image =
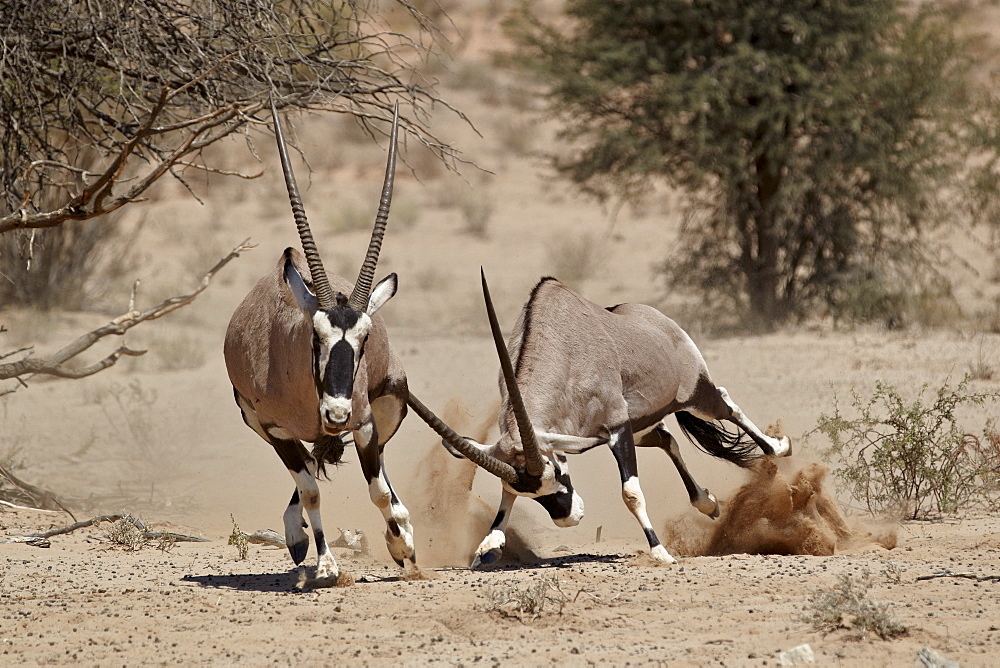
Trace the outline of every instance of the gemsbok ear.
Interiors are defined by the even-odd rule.
[[[283,271],[284,279],[300,308],[311,318],[316,312],[318,308],[318,300],[315,294],[309,290],[300,274],[286,251],[284,267]]]
[[[398,285],[397,274],[391,273],[375,286],[369,298],[366,313],[370,316],[374,315],[387,301],[395,295]]]

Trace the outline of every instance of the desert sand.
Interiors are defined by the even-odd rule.
[[[643,302],[656,305],[688,328],[718,381],[760,427],[777,422],[794,441],[794,456],[752,473],[704,455],[682,440],[682,449],[695,477],[723,502],[723,515],[713,522],[690,507],[676,472],[661,451],[639,451],[639,472],[654,525],[678,564],[660,567],[650,560],[641,530],[623,504],[615,461],[604,447],[571,459],[574,484],[587,503],[587,515],[577,528],[557,529],[537,504],[521,499],[515,506],[504,560],[483,570],[468,571],[472,552],[486,533],[500,495],[497,481],[445,453],[427,427],[411,414],[386,449],[387,471],[413,518],[420,572],[401,573],[384,549],[382,517],[371,503],[353,448],[320,489],[325,527],[364,531],[371,554],[334,547],[338,563],[354,584],[331,588],[299,588],[300,575],[284,548],[250,544],[245,561],[226,540],[233,530],[277,529],[294,484],[274,453],[240,420],[221,356],[228,316],[253,284],[296,238],[270,138],[257,137],[262,164],[229,145],[231,167],[265,171],[257,181],[195,180],[203,207],[175,183],[162,182],[152,201],[124,213],[125,228],[145,220],[136,245],[144,305],[190,289],[202,272],[247,236],[258,246],[225,268],[198,301],[163,320],[129,332],[127,343],[150,352],[80,382],[35,380],[0,401],[0,450],[23,479],[52,491],[74,515],[0,507],[0,541],[104,514],[132,513],[153,529],[209,539],[127,550],[109,539],[110,523],[51,537],[48,549],[10,541],[0,546],[0,665],[80,664],[85,665],[473,665],[776,665],[778,653],[807,643],[821,665],[913,665],[924,647],[963,665],[997,665],[1000,657],[1000,562],[1000,517],[966,511],[928,523],[873,517],[838,490],[822,462],[823,438],[809,434],[821,415],[882,380],[913,396],[923,386],[959,381],[972,365],[996,363],[1000,339],[973,317],[994,308],[998,289],[991,254],[976,230],[953,239],[955,289],[964,317],[925,328],[838,327],[822,318],[768,335],[707,335],[697,314],[710,306],[666,290],[656,267],[686,252],[677,242],[681,216],[677,194],[660,189],[640,207],[601,206],[560,183],[535,151],[549,149],[557,127],[538,118],[538,104],[511,75],[487,68],[489,45],[499,39],[496,23],[480,19],[465,26],[465,47],[442,78],[449,98],[472,117],[483,137],[442,114],[437,129],[486,171],[445,172],[407,141],[377,278],[398,271],[400,291],[381,311],[415,393],[462,433],[496,438],[497,364],[479,291],[478,268],[487,270],[502,325],[509,329],[535,281],[554,274],[597,303]],[[289,120],[313,171],[295,159],[307,210],[328,269],[354,279],[367,243],[385,153],[340,119],[298,117]],[[868,573],[871,592],[909,632],[891,640],[860,636],[849,624],[829,632],[815,631],[805,618],[818,593]],[[43,314],[0,309],[0,350],[35,341],[41,355],[125,309],[131,275],[100,312]],[[534,588],[550,597],[541,612],[514,614],[496,598]],[[996,407],[964,415],[970,431],[981,429]],[[344,222],[351,206],[370,212],[361,225]],[[972,390],[996,391],[998,382],[973,380]],[[316,567],[311,547],[306,572]]]

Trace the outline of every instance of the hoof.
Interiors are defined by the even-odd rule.
[[[717,519],[720,515],[720,505],[714,495],[706,490],[702,490],[703,496],[692,501],[692,504],[698,511],[712,519]]]
[[[298,565],[303,562],[307,555],[309,544],[308,537],[300,542],[287,546],[294,563]]]
[[[475,569],[482,565],[488,565],[498,561],[502,554],[502,550],[499,548],[493,548],[480,555],[476,555],[471,565],[470,569]]]
[[[675,558],[667,552],[666,548],[661,545],[656,545],[650,549],[650,553],[653,559],[658,562],[664,564],[676,564],[677,562]]]

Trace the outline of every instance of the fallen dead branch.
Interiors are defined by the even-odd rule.
[[[1000,582],[1000,575],[984,575],[982,576],[971,573],[961,573],[944,572],[934,574],[918,576],[915,581],[923,581],[940,578],[957,578],[968,579],[981,582],[986,581],[993,581]]]
[[[6,500],[5,505],[9,505],[15,508],[21,508],[35,510],[67,512],[72,519],[76,520],[72,513],[60,502],[52,492],[23,481],[0,464],[0,475],[15,487],[16,500],[21,502],[21,506]]]
[[[48,547],[48,539],[54,536],[67,534],[83,528],[97,525],[104,522],[115,522],[124,521],[131,524],[142,533],[143,537],[148,540],[167,540],[175,542],[210,542],[209,539],[170,532],[160,532],[150,531],[142,521],[127,513],[121,514],[104,515],[75,523],[69,526],[32,534],[10,537],[0,542],[14,543],[19,542],[35,544],[43,541],[47,544],[37,546]]]

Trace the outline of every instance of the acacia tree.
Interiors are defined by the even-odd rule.
[[[985,120],[996,118],[982,90],[970,85],[970,43],[955,36],[947,13],[889,0],[829,0],[815,4],[788,0],[567,0],[568,23],[548,25],[523,8],[507,25],[521,47],[514,60],[539,75],[547,85],[552,109],[566,124],[562,134],[572,153],[555,161],[558,170],[592,194],[634,196],[659,177],[689,194],[681,249],[672,251],[666,270],[675,284],[695,285],[718,297],[734,298],[755,326],[768,328],[823,303],[836,307],[860,281],[886,280],[920,254],[922,233],[938,223],[956,220],[997,200],[996,141]],[[983,157],[972,168],[967,158],[976,150]]]
[[[404,115],[400,123],[445,159],[455,159],[454,151],[423,130],[427,104],[442,102],[429,87],[419,85],[414,63],[427,49],[421,42],[380,25],[373,3],[306,0],[278,3],[269,0],[83,0],[61,3],[16,0],[6,3],[0,31],[0,62],[3,73],[0,92],[0,151],[5,209],[0,216],[0,232],[51,226],[106,214],[140,197],[160,177],[168,173],[181,180],[185,170],[210,169],[202,149],[252,124],[273,90],[279,109],[287,106],[352,114],[364,122],[391,119],[393,101],[402,97],[414,115]],[[407,1],[396,2],[424,35],[435,36],[433,26]]]
[[[110,225],[108,214],[137,201],[165,174],[182,181],[190,171],[221,171],[203,149],[237,132],[247,134],[254,125],[269,127],[269,114],[259,115],[273,93],[277,107],[352,114],[373,137],[388,130],[394,102],[401,102],[401,126],[453,168],[458,154],[426,130],[431,106],[457,111],[441,100],[417,70],[422,58],[430,54],[439,36],[433,24],[407,0],[390,3],[323,0],[73,0],[57,3],[32,0],[8,0],[0,17],[0,241],[18,250],[16,256],[3,255],[0,283],[11,284],[32,263],[38,235],[63,226]],[[78,340],[49,360],[9,360],[13,353],[1,354],[0,378],[22,378],[26,372],[71,376],[64,353],[81,351]],[[103,337],[153,318],[130,307],[129,313],[101,330]],[[389,28],[386,17],[392,10],[394,25],[405,25],[410,36]],[[80,251],[78,241],[92,234],[91,229],[63,244]],[[161,305],[172,311],[179,302],[170,300]],[[109,364],[86,365],[91,373]],[[104,358],[113,364],[117,354]]]

